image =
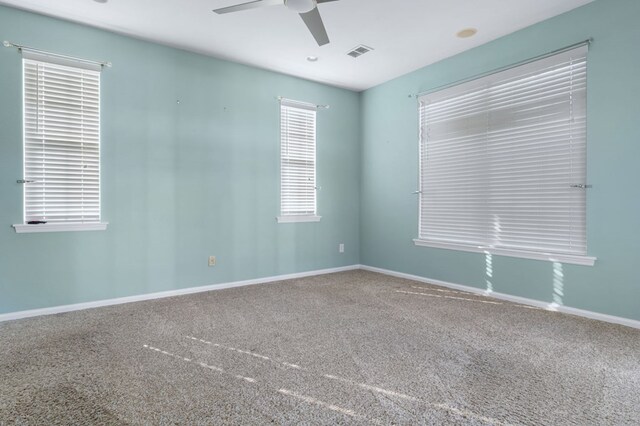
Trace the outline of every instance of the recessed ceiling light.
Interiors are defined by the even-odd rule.
[[[94,0],[95,2],[100,3],[107,3],[108,0]]]
[[[316,56],[307,56],[307,61],[311,62],[315,62],[318,61],[318,57]]]
[[[477,32],[478,30],[474,28],[465,28],[457,33],[457,37],[462,38],[468,38],[474,36]]]

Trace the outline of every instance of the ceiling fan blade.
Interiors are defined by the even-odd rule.
[[[321,3],[325,3],[330,2],[337,1],[339,0],[316,0],[316,3],[321,4]]]
[[[223,8],[215,9],[212,11],[218,14],[222,14],[263,7],[265,6],[280,5],[284,4],[283,0],[255,0],[249,2]]]
[[[308,12],[299,14],[312,34],[316,41],[319,46],[321,46],[329,43],[329,39],[325,28],[317,7]]]

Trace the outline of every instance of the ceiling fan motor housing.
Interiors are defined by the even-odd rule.
[[[306,13],[316,8],[317,4],[316,0],[285,0],[286,7],[298,13]]]

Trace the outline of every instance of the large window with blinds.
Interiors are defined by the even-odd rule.
[[[420,122],[420,147],[419,236],[415,241],[416,245],[471,251],[580,264],[593,264],[595,258],[587,256],[586,222],[586,133],[587,46],[585,45],[421,96],[419,100]]]
[[[281,117],[281,182],[280,215],[277,219],[279,223],[296,222],[316,222],[321,219],[317,214],[316,156],[316,122],[317,106],[297,101],[282,99],[280,107]]]
[[[100,191],[100,68],[83,64],[77,66],[72,61],[60,60],[52,62],[49,56],[23,52],[24,138],[24,225],[15,227],[18,232],[26,232],[104,229],[105,224],[101,224]]]

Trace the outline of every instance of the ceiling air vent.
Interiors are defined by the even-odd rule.
[[[350,57],[356,58],[364,54],[373,50],[375,49],[363,45],[359,45],[353,49],[348,52],[347,55],[352,56]]]

